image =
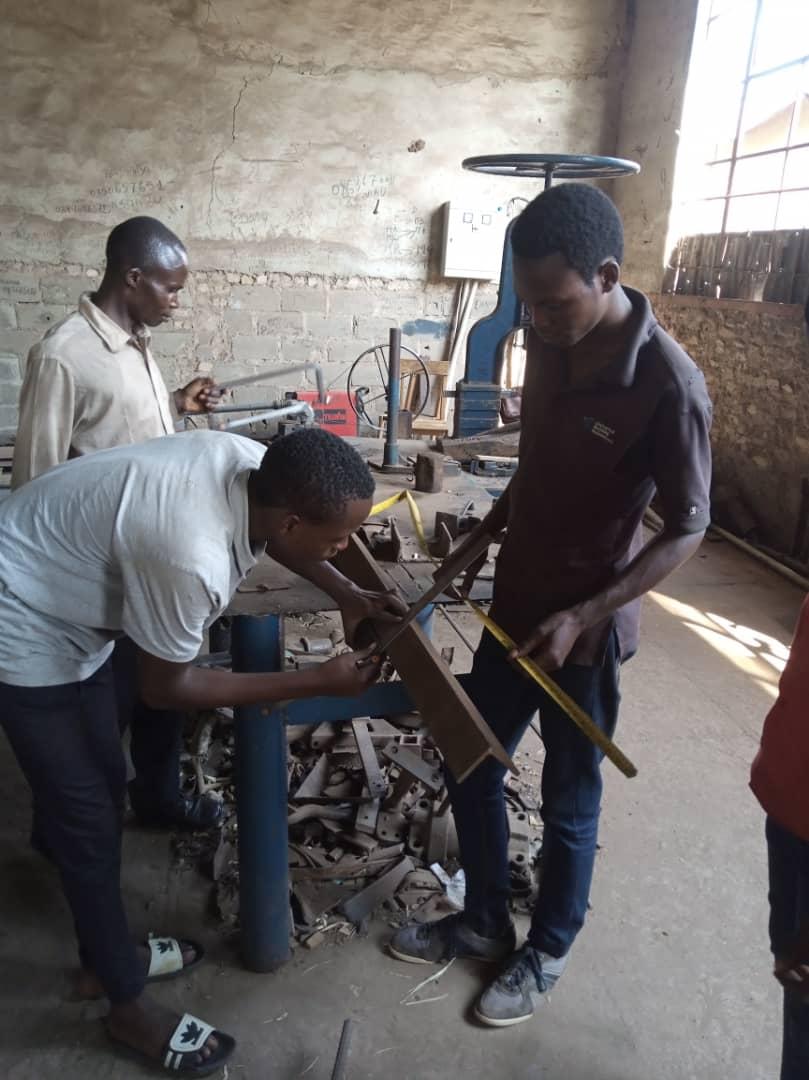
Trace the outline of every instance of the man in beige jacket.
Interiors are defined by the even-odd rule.
[[[155,218],[135,217],[116,226],[107,238],[105,275],[97,292],[81,296],[77,310],[56,325],[30,351],[20,399],[20,413],[11,484],[15,489],[56,464],[99,450],[140,442],[175,432],[175,417],[208,412],[223,392],[208,378],[199,376],[170,396],[150,349],[150,329],[170,321],[189,273],[185,246],[175,234]],[[126,638],[116,646],[114,662],[121,724],[131,723],[131,753],[136,775],[129,788],[134,813],[143,824],[209,827],[217,824],[222,812],[217,800],[183,797],[178,787],[182,714],[147,708],[134,692],[134,650]],[[38,844],[37,822],[32,839]]]

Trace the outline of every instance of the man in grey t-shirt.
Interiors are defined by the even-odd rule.
[[[352,652],[309,671],[256,675],[198,668],[193,664],[208,626],[223,610],[262,550],[324,589],[340,605],[347,641],[363,617],[395,619],[392,596],[358,589],[328,563],[369,513],[374,485],[368,467],[348,444],[320,429],[303,429],[274,442],[266,452],[258,443],[225,433],[203,432],[100,452],[56,468],[19,489],[0,506],[0,715],[0,722],[31,787],[39,826],[58,868],[76,926],[82,966],[81,993],[109,997],[109,1035],[145,1060],[172,1069],[220,1069],[233,1050],[232,1038],[187,1014],[181,1017],[146,998],[143,984],[168,972],[179,975],[201,957],[194,943],[160,939],[178,962],[168,970],[158,948],[136,945],[130,937],[120,891],[120,829],[125,787],[125,767],[118,731],[110,655],[114,640],[125,633],[138,647],[139,693],[155,709],[202,709],[320,695],[357,695],[378,676],[377,664],[358,666]]]

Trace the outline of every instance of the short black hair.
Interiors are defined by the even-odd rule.
[[[519,215],[512,230],[511,242],[514,255],[532,259],[540,259],[557,253],[562,255],[571,267],[590,285],[600,265],[613,257],[620,266],[623,258],[624,246],[623,226],[617,209],[611,200],[597,188],[582,183],[565,183],[548,189],[532,201]]]
[[[108,236],[105,253],[108,270],[121,273],[133,268],[144,270],[175,266],[186,259],[186,248],[177,235],[157,219],[146,216],[138,216],[126,220],[115,227]]]
[[[340,437],[317,427],[298,429],[273,441],[265,453],[258,471],[253,474],[252,493],[258,503],[266,507],[288,509],[309,521],[322,522],[341,517],[349,501],[372,498],[374,490],[374,481],[368,465],[356,450]]]

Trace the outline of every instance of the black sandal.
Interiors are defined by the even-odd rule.
[[[171,937],[158,937],[150,935],[145,944],[150,951],[149,965],[146,975],[146,982],[151,983],[173,979],[189,972],[201,963],[206,953],[202,945],[190,939],[178,939]],[[194,950],[194,959],[188,963],[183,962],[183,948]]]
[[[110,1037],[117,1047],[138,1062],[166,1072],[189,1076],[206,1076],[222,1068],[236,1049],[236,1040],[189,1013],[185,1013],[177,1024],[172,1034],[164,1046],[159,1060],[111,1036]],[[211,1034],[218,1040],[217,1049],[207,1058],[198,1063],[191,1060],[200,1053]]]

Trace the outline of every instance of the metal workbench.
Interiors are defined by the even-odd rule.
[[[405,687],[399,680],[374,686],[359,698],[312,698],[286,702],[275,707],[256,705],[235,709],[235,751],[240,881],[241,952],[247,968],[260,972],[272,971],[290,958],[290,935],[287,810],[287,724],[317,725],[324,722],[346,722],[358,716],[387,716],[408,712],[414,707]],[[251,673],[281,671],[284,664],[283,624],[286,616],[334,610],[334,601],[316,587],[267,558],[253,570],[229,607],[233,671]],[[417,495],[427,526],[436,508],[455,509],[475,495],[484,511],[491,498],[491,486],[465,474],[452,483],[453,490],[439,495]],[[412,560],[383,566],[408,603],[413,603],[432,581],[432,564]],[[396,486],[381,481],[376,496],[380,499],[404,485],[400,478]],[[490,596],[491,581],[482,580],[473,595],[482,600]],[[394,512],[406,536],[409,532],[405,505]],[[266,585],[270,592],[253,591],[257,585]]]

